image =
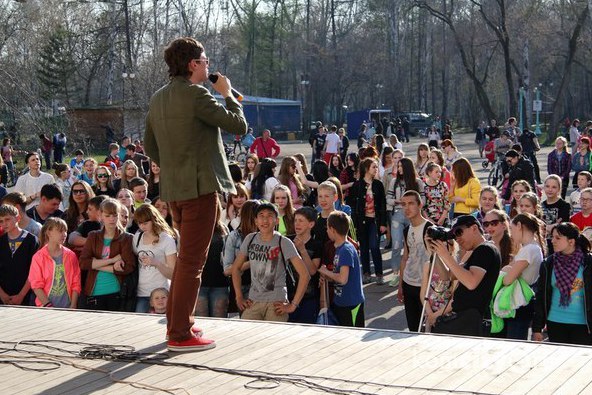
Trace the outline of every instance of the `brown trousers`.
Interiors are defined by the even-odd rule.
[[[194,323],[194,312],[198,296],[203,268],[206,260],[216,220],[217,202],[217,197],[214,192],[191,200],[170,202],[173,219],[178,224],[180,235],[180,245],[178,257],[173,274],[167,306],[167,328],[169,332],[169,338],[174,341],[184,341],[192,337],[191,328]]]

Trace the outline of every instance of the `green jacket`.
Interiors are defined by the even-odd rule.
[[[180,201],[192,199],[218,191],[223,192],[236,193],[227,164],[220,128],[234,135],[244,135],[247,131],[247,123],[240,104],[231,96],[226,99],[226,108],[220,104],[216,100],[205,87],[192,83],[184,77],[174,77],[171,81],[156,92],[151,98],[147,117],[144,141],[145,151],[161,167],[160,186],[160,197],[165,201]]]
[[[526,306],[534,296],[534,292],[527,282],[520,276],[510,284],[506,286],[503,285],[503,280],[506,274],[505,272],[500,272],[493,291],[493,295],[490,303],[491,319],[491,333],[498,333],[502,331],[504,327],[504,318],[514,318],[519,307]]]

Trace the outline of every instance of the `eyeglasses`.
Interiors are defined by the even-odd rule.
[[[97,178],[107,178],[110,176],[107,174],[97,174]]]
[[[484,221],[483,223],[483,227],[486,228],[490,226],[496,226],[500,224],[501,222],[502,221],[495,219],[497,220],[488,221]]]
[[[592,198],[586,198],[580,197],[580,202],[587,202],[592,201]]]
[[[209,65],[210,60],[208,59],[210,58],[201,58],[199,59],[194,59],[198,62],[203,62],[207,65]]]
[[[72,189],[72,194],[77,195],[81,194],[85,194],[87,193],[86,190],[82,189]]]
[[[512,164],[512,160],[511,159],[507,159],[509,160],[506,160],[506,163],[511,165]]]

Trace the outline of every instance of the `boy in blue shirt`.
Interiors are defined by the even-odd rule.
[[[361,271],[359,257],[353,244],[346,240],[347,234],[349,230],[349,218],[344,212],[336,211],[329,215],[327,222],[327,232],[328,236],[333,242],[336,249],[334,261],[334,270],[330,272],[324,264],[318,271],[324,278],[335,282],[333,301],[330,308],[341,326],[365,327],[364,306],[365,297],[363,293]]]

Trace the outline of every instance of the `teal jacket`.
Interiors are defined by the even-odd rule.
[[[503,279],[506,274],[505,272],[500,272],[493,291],[493,296],[490,303],[491,319],[491,333],[498,333],[502,331],[504,327],[504,318],[511,318],[515,317],[517,308],[527,305],[534,296],[534,292],[526,281],[520,277],[507,286],[503,286]]]
[[[160,188],[160,197],[166,202],[187,200],[215,192],[236,193],[228,167],[220,129],[224,130],[233,135],[244,135],[247,131],[247,123],[241,106],[238,101],[231,96],[226,99],[226,107],[220,105],[205,87],[192,83],[184,77],[174,77],[169,83],[158,90],[151,98],[146,123],[144,142],[145,152],[161,167]]]

